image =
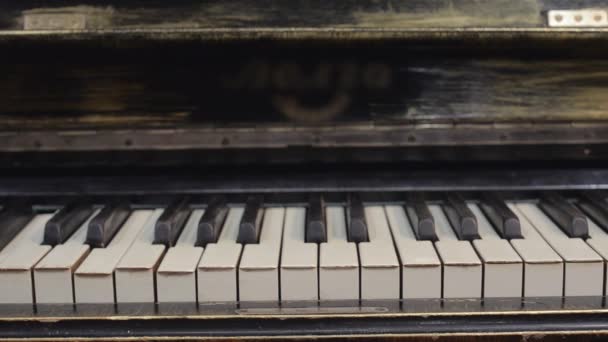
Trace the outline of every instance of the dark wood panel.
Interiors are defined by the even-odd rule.
[[[472,51],[452,50],[452,46],[418,45],[370,45],[342,46],[306,44],[247,44],[226,46],[149,46],[144,49],[96,49],[80,48],[64,50],[65,56],[53,48],[9,50],[10,64],[0,64],[0,118],[3,122],[2,130],[79,128],[156,127],[180,127],[192,125],[220,127],[238,123],[239,127],[274,123],[289,124],[330,124],[359,122],[381,124],[415,123],[492,122],[602,121],[607,119],[608,63],[605,58],[572,58],[567,44],[562,50],[548,55],[532,48],[513,52],[471,46]],[[43,62],[31,60],[38,55],[47,56]]]

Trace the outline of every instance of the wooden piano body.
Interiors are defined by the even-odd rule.
[[[0,4],[0,205],[22,200],[47,213],[82,198],[98,206],[119,197],[137,208],[164,208],[175,196],[186,196],[203,207],[216,194],[226,195],[231,203],[242,203],[251,194],[261,195],[271,206],[307,205],[310,193],[323,194],[327,203],[347,204],[352,193],[361,194],[365,203],[403,205],[409,193],[423,193],[431,203],[442,203],[445,192],[461,194],[469,203],[477,203],[485,192],[498,193],[508,201],[535,201],[546,192],[562,195],[578,206],[581,190],[600,194],[608,185],[608,0],[521,0],[368,0],[316,1],[296,0],[164,1],[110,0],[48,1],[24,0]],[[502,298],[384,299],[379,300],[209,303],[0,304],[0,338],[37,340],[96,339],[116,340],[322,338],[441,340],[498,340],[583,338],[602,340],[608,332],[605,284],[600,295]]]

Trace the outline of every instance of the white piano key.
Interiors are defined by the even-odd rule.
[[[78,266],[86,256],[90,249],[89,245],[85,244],[89,223],[93,217],[97,215],[100,210],[95,210],[92,214],[65,243],[56,246],[38,263],[34,269],[34,279],[36,298],[37,303],[73,303],[74,299],[73,284],[73,273]]]
[[[302,207],[288,207],[285,211],[285,218],[281,259],[281,270],[280,274],[281,280],[281,301],[300,300],[318,300],[318,271],[317,267],[318,261],[318,245],[315,243],[305,243],[306,213],[306,208]]]
[[[47,221],[51,219],[54,214],[39,214],[34,217],[24,228],[0,253],[0,303],[35,303],[32,272],[33,266],[50,251],[51,246],[42,244],[44,237],[44,229]]]
[[[195,246],[198,230],[198,223],[203,215],[205,210],[201,209],[195,209],[191,214],[185,226],[174,247],[169,248],[157,270],[157,302],[188,302],[193,303],[197,302],[196,272],[200,259],[204,251],[203,247],[199,247]]]
[[[129,303],[140,302],[155,303],[155,291],[154,274],[163,254],[165,250],[165,245],[161,244],[153,244],[155,233],[156,223],[158,219],[163,213],[163,209],[156,209],[147,221],[144,227],[127,250],[117,265],[115,271],[115,279],[116,303]]]
[[[489,221],[477,205],[471,203],[467,205],[477,219],[478,229],[481,239],[472,241],[474,246],[483,263],[483,294],[485,298],[516,297],[522,297],[523,275],[523,267],[522,260],[512,247],[508,240],[502,239],[494,229]]]
[[[114,303],[115,292],[114,285],[114,271],[120,260],[143,228],[153,212],[153,210],[134,210],[127,220],[106,248],[99,248],[93,249],[76,271],[74,275],[75,295],[75,299],[76,303]]]
[[[477,298],[481,297],[482,291],[482,265],[470,242],[458,240],[446,216],[438,205],[430,205],[429,208],[435,220],[436,229],[439,241],[435,242],[435,246],[443,264],[443,298]]]
[[[240,221],[244,212],[244,207],[235,207],[230,209],[226,219],[217,243],[213,243],[207,244],[198,266],[197,273],[197,292],[199,302],[234,302],[238,301],[237,270],[239,260],[241,255],[242,245],[236,242],[239,230]]]
[[[369,242],[362,242],[358,244],[360,257],[361,277],[361,300],[386,299],[400,299],[400,276],[399,261],[396,254],[389,226],[387,220],[385,211],[383,206],[366,206],[364,209],[368,230]]]
[[[608,261],[608,233],[596,224],[588,217],[587,217],[589,232],[589,237],[586,241],[588,245],[592,247],[604,260],[604,280],[605,284],[608,284],[608,274],[606,266]],[[606,293],[606,286],[604,286],[604,296]]]
[[[281,248],[281,243],[285,212],[285,208],[266,208],[264,214],[259,243],[245,245],[239,267],[239,301],[279,301],[279,263]]]
[[[328,237],[327,242],[320,244],[319,275],[319,294],[320,300],[358,300],[360,284],[359,279],[359,265],[357,247],[355,243],[348,242],[347,238],[345,209],[341,206],[326,206],[327,233]]]
[[[528,219],[519,210],[514,203],[508,203],[509,208],[519,217],[523,239],[513,239],[510,241],[512,246],[522,259],[524,263],[524,280],[523,293],[524,297],[562,296],[563,292],[563,260],[544,240],[540,234],[536,231]]]
[[[441,298],[441,262],[431,241],[417,240],[413,230],[402,206],[391,205],[385,207],[390,226],[400,258],[402,266],[402,298],[406,299],[423,298]]]
[[[604,271],[604,266],[602,258],[580,238],[571,238],[566,235],[554,224],[552,220],[543,213],[535,204],[529,203],[518,203],[516,206],[529,220],[535,228],[547,242],[563,259],[565,263],[564,282],[564,296],[591,296],[603,294]]]

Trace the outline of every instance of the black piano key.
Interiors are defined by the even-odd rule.
[[[177,239],[187,220],[190,215],[191,211],[188,197],[175,200],[169,204],[157,221],[155,225],[155,233],[154,244],[163,244],[167,246],[173,246]]]
[[[196,246],[205,246],[209,243],[215,243],[218,239],[229,210],[225,197],[221,196],[216,196],[209,202],[205,211],[198,224],[198,228]]]
[[[578,204],[582,211],[590,217],[599,227],[608,232],[608,203],[603,195],[602,195],[597,191],[585,191],[580,193]]]
[[[240,223],[238,236],[237,237],[237,242],[243,244],[256,244],[258,243],[262,220],[263,216],[262,201],[261,197],[252,196],[247,199],[244,212]]]
[[[349,219],[347,229],[348,241],[357,243],[369,241],[368,231],[366,221],[364,208],[363,204],[359,195],[355,194],[351,194],[349,197],[349,209],[348,207]]]
[[[480,208],[502,238],[507,239],[515,239],[523,237],[519,220],[516,214],[511,211],[504,201],[495,194],[485,193],[482,197],[480,204]]]
[[[423,195],[419,193],[413,193],[408,196],[405,206],[406,211],[413,229],[416,235],[418,240],[427,240],[434,241],[438,240],[436,232],[434,219],[426,203]]]
[[[8,204],[4,208],[0,213],[0,250],[4,249],[8,243],[12,241],[17,234],[31,221],[35,214],[32,209],[31,205],[25,204],[20,204],[14,205]]]
[[[53,245],[62,244],[92,215],[94,209],[91,204],[83,202],[73,202],[63,207],[47,222],[45,227],[43,244]]]
[[[322,243],[327,241],[327,236],[325,219],[324,201],[322,195],[311,195],[310,197],[306,220],[306,242],[313,243]]]
[[[583,238],[588,236],[588,225],[585,215],[577,208],[560,195],[553,193],[543,193],[538,205],[544,213],[552,219],[560,229],[570,237],[575,238]]]
[[[459,195],[454,193],[450,193],[446,195],[446,200],[443,206],[443,209],[453,228],[457,236],[461,240],[472,240],[480,238],[478,230],[476,217],[468,207],[464,199]]]
[[[129,216],[131,212],[129,204],[125,202],[120,202],[122,203],[111,204],[104,207],[89,223],[87,232],[86,243],[95,248],[105,248],[109,243],[115,234],[120,228]]]

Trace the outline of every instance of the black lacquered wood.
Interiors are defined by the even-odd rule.
[[[425,240],[436,241],[438,238],[436,232],[434,219],[425,201],[424,196],[420,193],[412,193],[408,195],[405,207],[409,220],[418,240]]]
[[[191,212],[189,205],[189,199],[186,197],[175,200],[169,204],[157,221],[155,227],[155,231],[154,244],[163,244],[169,246],[173,246],[185,224]]]
[[[608,232],[608,202],[606,201],[606,197],[604,193],[600,191],[584,191],[579,194],[578,202],[577,203],[579,208],[587,215],[600,227],[604,230]]]
[[[309,205],[306,214],[306,242],[313,243],[322,243],[327,241],[327,235],[325,219],[325,215],[324,200],[322,195],[312,194],[309,199]]]
[[[562,231],[570,237],[577,238],[583,238],[588,236],[588,224],[585,215],[576,207],[559,194],[546,192],[542,194],[538,205],[546,215],[550,217]]]
[[[471,240],[480,238],[478,231],[477,220],[475,216],[468,207],[462,196],[456,193],[447,193],[444,205],[442,206],[444,211],[459,239],[462,240]]]
[[[0,250],[4,249],[9,242],[28,224],[35,215],[30,205],[23,203],[25,204],[11,204],[5,205],[4,209],[0,213]]]
[[[357,243],[370,241],[369,240],[368,230],[365,215],[364,207],[361,198],[358,194],[352,194],[349,196],[348,219],[348,224],[347,229],[348,241]]]
[[[95,248],[103,248],[107,246],[113,237],[129,216],[131,212],[131,209],[129,204],[125,202],[121,202],[108,205],[103,208],[89,223],[87,232],[86,243]]]
[[[218,239],[229,210],[225,196],[216,196],[211,199],[206,208],[205,211],[198,224],[197,238],[196,243],[197,246],[205,246],[209,243],[215,243]]]
[[[522,238],[521,227],[519,219],[515,213],[513,213],[503,200],[496,194],[491,193],[483,193],[480,208],[491,223],[500,236],[506,239]]]
[[[259,236],[261,229],[263,214],[262,204],[263,200],[261,196],[252,196],[247,199],[244,212],[239,227],[239,232],[237,238],[237,242],[243,244],[255,244],[259,242]]]
[[[75,201],[63,207],[46,223],[43,244],[55,245],[64,243],[92,214],[94,209],[93,206],[85,201]]]

